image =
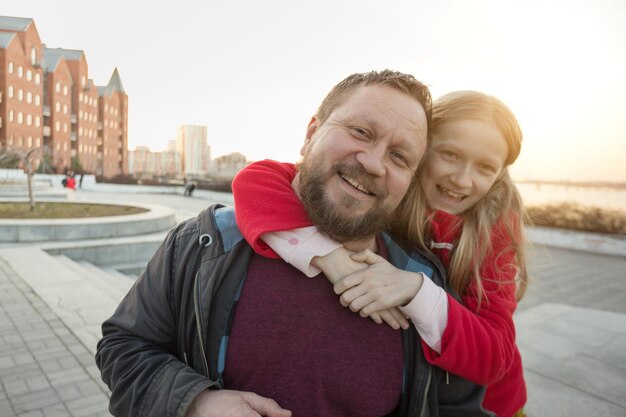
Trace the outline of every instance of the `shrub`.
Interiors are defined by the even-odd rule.
[[[579,205],[574,203],[562,203],[539,206],[532,206],[527,208],[528,214],[532,222],[536,226],[544,226],[599,233],[618,234],[626,234],[626,212],[621,210]]]

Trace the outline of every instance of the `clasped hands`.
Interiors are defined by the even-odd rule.
[[[409,324],[407,318],[397,307],[408,304],[416,295],[423,282],[422,274],[402,270],[395,267],[382,257],[369,250],[353,254],[342,247],[323,257],[314,259],[313,264],[323,270],[325,274],[334,285],[335,294],[340,295],[340,302],[345,307],[349,307],[352,312],[357,312],[363,317],[369,317],[377,323],[385,322],[394,329],[408,328]]]

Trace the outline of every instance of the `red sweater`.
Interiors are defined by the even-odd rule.
[[[439,355],[423,342],[423,350],[427,360],[432,364],[474,382],[488,386],[483,405],[501,417],[510,417],[526,403],[526,392],[520,353],[515,343],[515,331],[512,316],[517,304],[515,297],[516,285],[514,281],[513,254],[506,250],[510,241],[508,235],[499,227],[495,227],[492,236],[493,251],[486,258],[480,268],[486,295],[479,310],[475,286],[471,285],[462,297],[462,304],[448,295],[448,322],[442,338],[442,351]],[[303,205],[291,188],[290,184],[296,173],[294,165],[267,160],[251,164],[239,173],[232,182],[237,222],[241,232],[257,253],[267,257],[278,258],[277,254],[262,241],[261,235],[268,232],[294,229],[311,225]],[[431,230],[434,242],[451,244],[438,246],[451,247],[459,231],[460,218],[443,212],[437,212]],[[449,265],[450,250],[445,248],[435,250],[445,265]]]

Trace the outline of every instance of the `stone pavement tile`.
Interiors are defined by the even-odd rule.
[[[45,389],[50,388],[50,384],[46,376],[42,374],[43,375],[29,377],[25,379],[29,391],[37,391]]]
[[[55,387],[71,382],[81,382],[90,379],[90,377],[81,366],[77,368],[69,369],[62,369],[58,371],[48,372],[47,375],[49,379],[51,384]]]
[[[101,412],[108,411],[108,399],[102,392],[91,395],[68,401],[65,404],[73,416],[77,417],[88,416]]]
[[[518,309],[522,311],[532,308],[543,303],[557,303],[608,311],[626,314],[626,290],[624,284],[624,271],[626,271],[626,257],[609,256],[540,246],[535,246],[534,251],[529,254],[529,273],[531,280],[528,290]]]
[[[0,417],[11,417],[15,416],[15,413],[8,399],[2,399],[4,400],[0,400]]]
[[[597,352],[597,358],[605,363],[609,363],[616,367],[620,368],[621,370],[626,371],[626,334],[625,334],[615,339]],[[623,382],[626,384],[626,381]]]
[[[61,365],[59,363],[56,359],[49,359],[44,361],[40,361],[39,364],[42,370],[47,374],[54,372],[61,371],[62,369]]]
[[[525,375],[528,391],[528,401],[525,409],[528,417],[614,417],[626,416],[626,408],[557,381],[545,376],[537,374],[531,371],[526,371]]]
[[[16,380],[10,381],[3,384],[5,391],[10,398],[19,395],[24,394],[29,392],[28,386],[25,380],[20,379]]]
[[[583,354],[576,354],[554,360],[554,358],[530,349],[521,349],[525,370],[541,375],[599,398],[626,408],[626,372],[620,369]]]
[[[0,357],[0,371],[4,371],[6,368],[10,368],[15,366],[15,362],[11,356],[3,356],[5,357]]]
[[[45,415],[42,410],[32,410],[34,411],[23,412],[25,413],[21,413],[16,417],[45,417]]]
[[[83,396],[88,396],[98,394],[104,394],[104,392],[97,382],[93,380],[88,380],[76,385]],[[107,402],[108,404],[108,399]]]
[[[525,372],[535,378],[535,385],[527,381],[530,405],[530,392],[543,398],[538,403],[551,410],[552,404],[547,403],[548,397],[541,397],[551,390],[573,390],[571,395],[579,395],[581,410],[585,410],[585,404],[597,402],[611,404],[608,409],[616,406],[626,408],[626,367],[626,315],[598,310],[555,304],[543,304],[516,314],[515,319],[518,335],[518,346],[522,355]],[[539,416],[566,415],[586,416],[596,414],[550,414],[546,410],[533,415]],[[553,399],[553,403],[560,405],[562,400]],[[610,415],[626,415],[626,414],[606,414]]]
[[[10,368],[4,368],[0,374],[0,380],[5,384],[11,381],[22,380],[28,377],[41,375],[42,371],[37,363],[33,362],[25,365],[14,366]]]
[[[42,411],[44,412],[45,417],[72,417],[71,413],[68,411],[64,404],[56,404],[54,405],[45,407]]]
[[[57,393],[61,399],[65,402],[79,398],[83,395],[78,386],[83,382],[79,383],[71,383],[61,384],[54,387]]]
[[[11,396],[11,402],[15,410],[18,415],[25,412],[39,409],[59,403],[61,403],[61,400],[53,389],[47,389],[35,392],[29,392],[25,394],[15,396]]]

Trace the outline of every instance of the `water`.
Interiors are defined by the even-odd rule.
[[[531,206],[554,203],[568,202],[572,202],[588,206],[592,206],[615,209],[620,209],[626,211],[626,189],[601,188],[564,185],[532,184],[522,183],[524,184],[516,184],[518,188],[526,206]]]

